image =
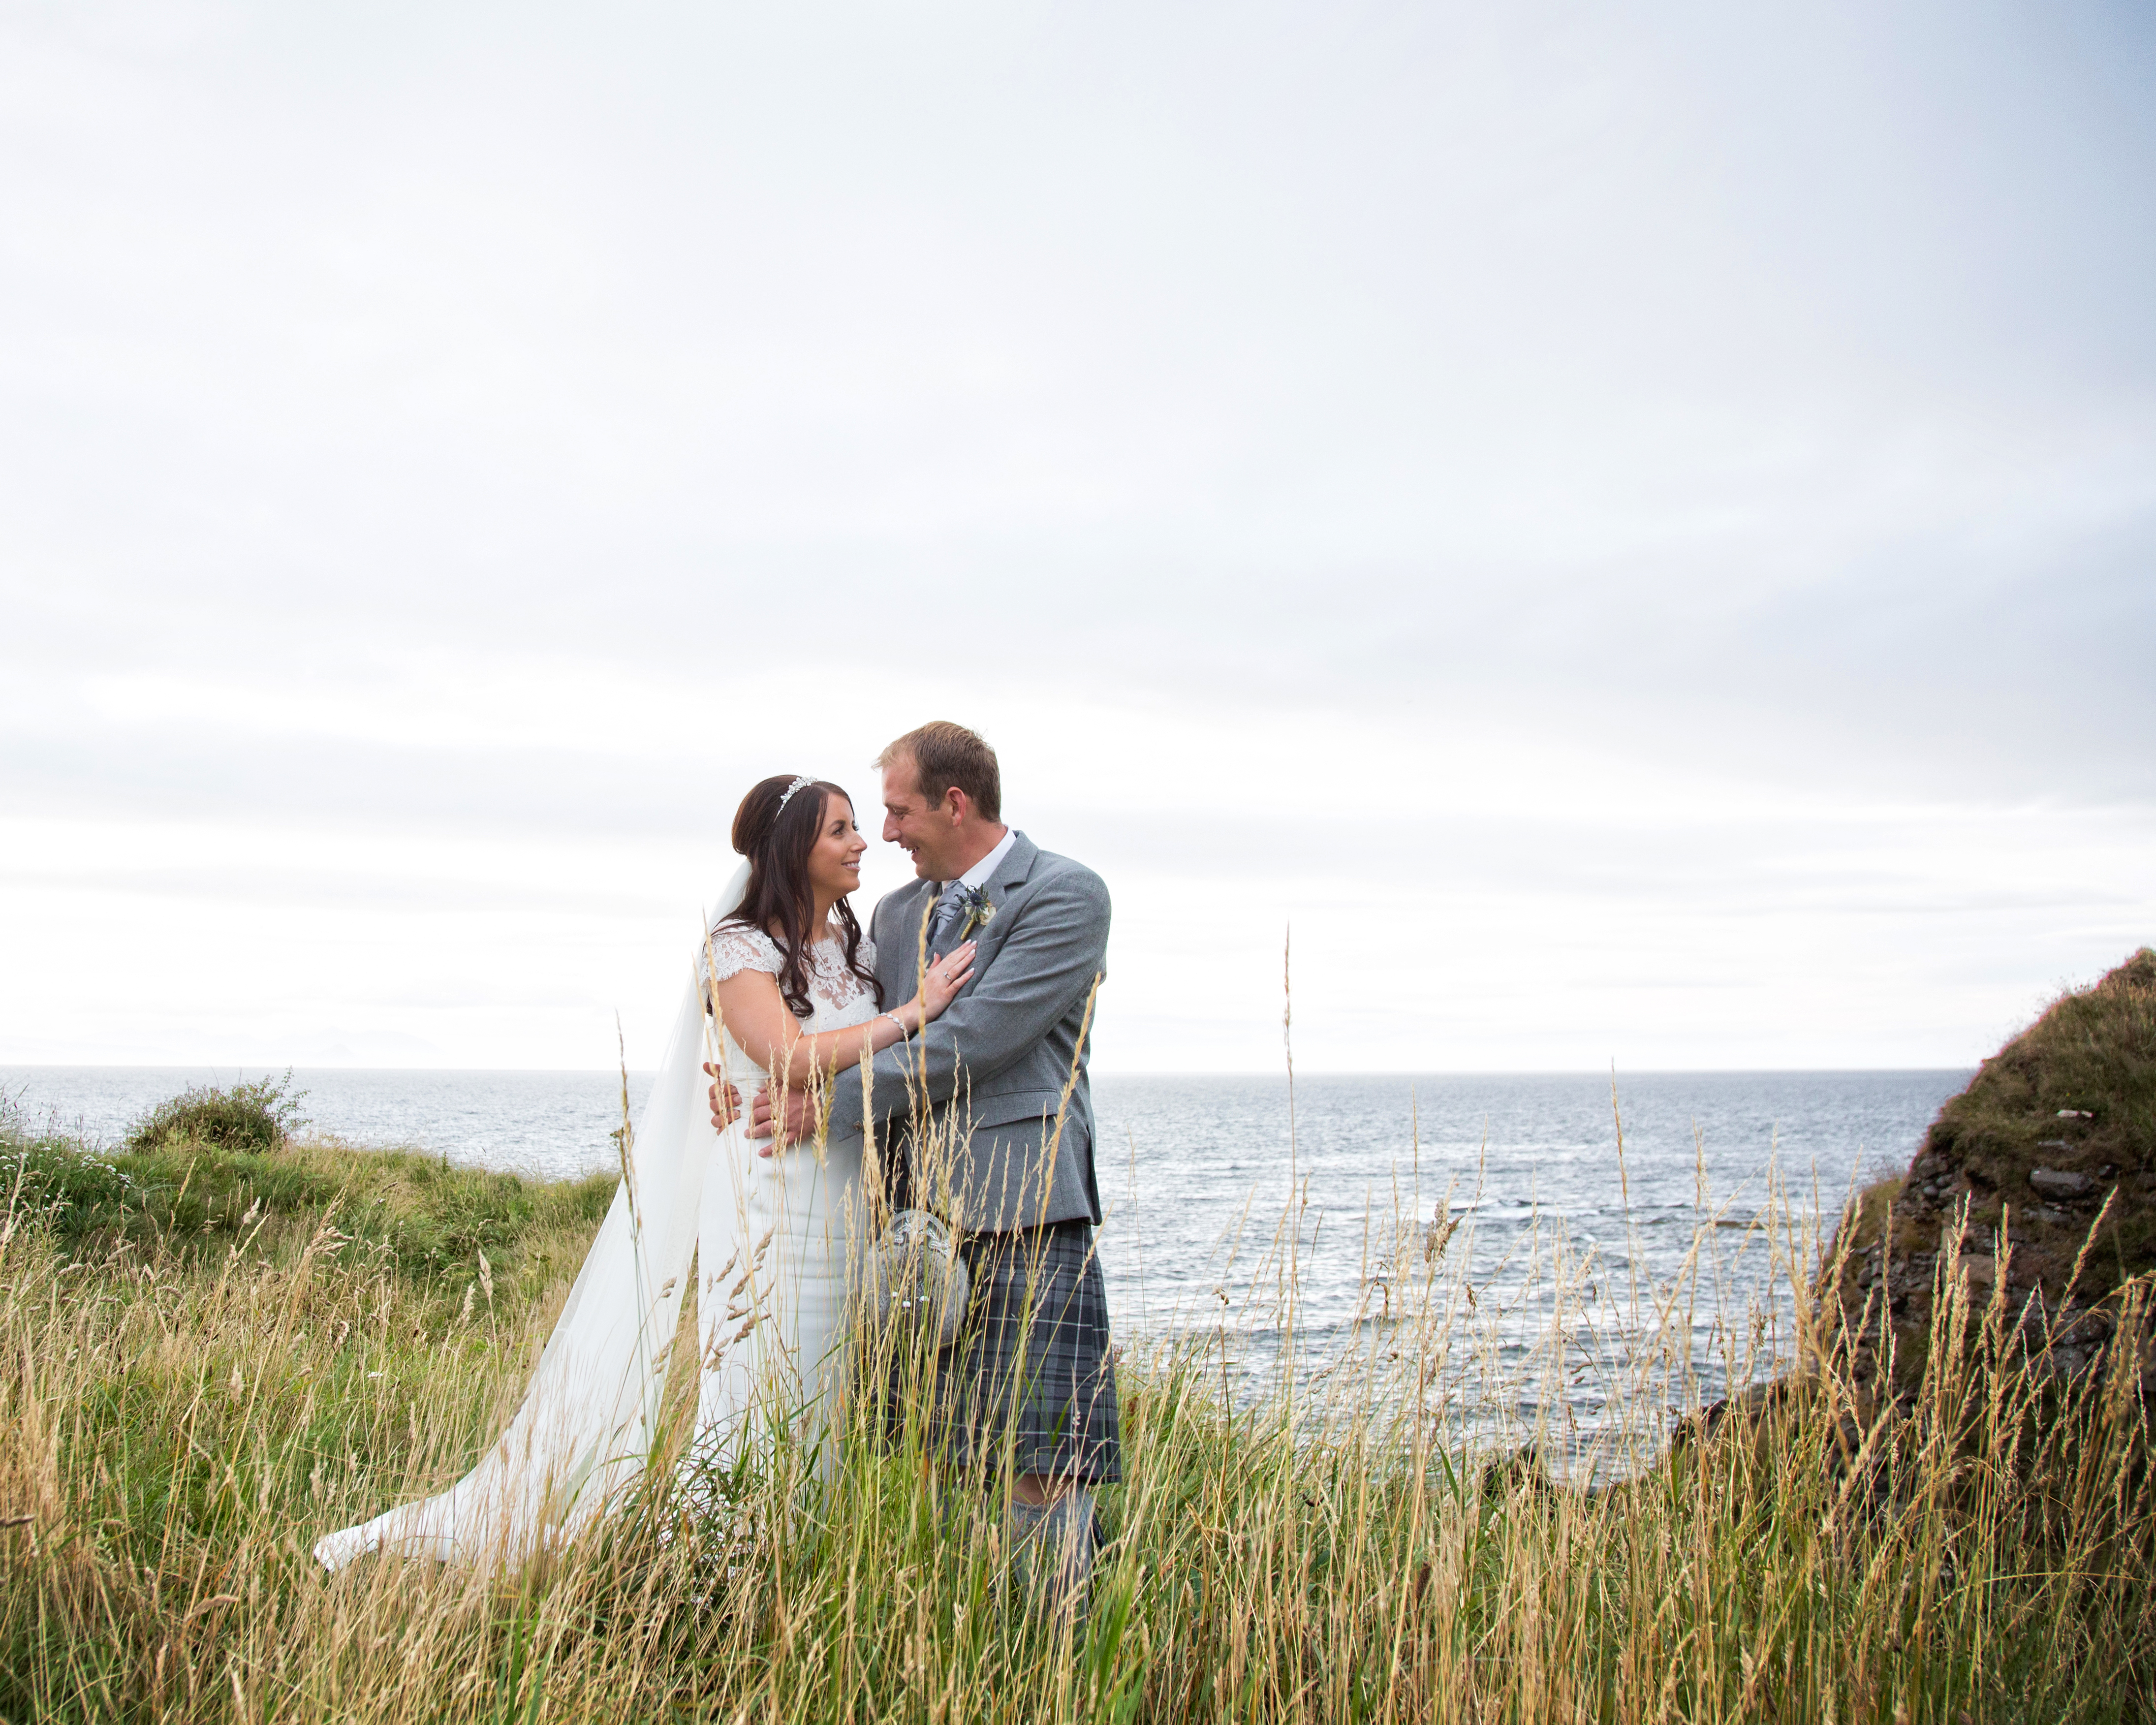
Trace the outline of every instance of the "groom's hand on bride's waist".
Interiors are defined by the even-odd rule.
[[[793,1142],[814,1138],[818,1124],[815,1100],[805,1091],[788,1090],[775,1108],[769,1088],[755,1096],[750,1110],[747,1134],[750,1138],[771,1140],[759,1149],[759,1156],[768,1157],[777,1149]]]

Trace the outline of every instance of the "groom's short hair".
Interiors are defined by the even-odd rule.
[[[921,791],[930,804],[940,803],[947,790],[954,787],[964,792],[979,814],[990,822],[1000,820],[1000,778],[996,753],[978,733],[956,723],[938,721],[921,726],[889,743],[874,763],[886,769],[901,756],[914,762]]]

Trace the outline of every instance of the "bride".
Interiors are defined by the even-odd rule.
[[[739,1454],[754,1419],[778,1416],[820,1442],[833,1425],[844,1389],[845,1318],[853,1264],[865,1244],[860,1132],[835,1121],[826,1140],[777,1151],[746,1137],[739,1123],[716,1131],[704,1101],[706,1064],[751,1101],[770,1081],[798,1091],[914,1034],[942,1012],[971,974],[972,942],[927,966],[916,998],[886,1010],[874,975],[874,952],[849,904],[866,846],[845,791],[830,783],[778,775],[753,786],[736,813],[732,843],[746,860],[726,890],[695,958],[660,1071],[624,1152],[624,1178],[510,1425],[468,1475],[446,1491],[324,1537],[313,1549],[331,1571],[373,1549],[480,1564],[509,1564],[573,1537],[639,1476],[656,1437],[666,1365],[693,1255],[696,1264],[701,1371],[691,1456],[722,1468]]]

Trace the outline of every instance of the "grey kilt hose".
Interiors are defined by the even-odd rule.
[[[1120,1423],[1105,1289],[1089,1222],[1081,1219],[1033,1229],[963,1236],[957,1246],[972,1281],[967,1313],[958,1336],[937,1358],[927,1392],[927,1447],[937,1458],[960,1466],[998,1467],[1009,1447],[1012,1474],[1040,1473],[1094,1485],[1121,1479]]]

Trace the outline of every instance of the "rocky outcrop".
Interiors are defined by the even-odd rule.
[[[1960,1285],[1979,1308],[1998,1301],[2025,1356],[2039,1369],[2065,1379],[2078,1378],[2102,1359],[2117,1332],[2119,1290],[2156,1269],[2156,952],[2144,947],[2089,989],[2068,993],[1984,1063],[1968,1087],[1943,1106],[1904,1178],[1871,1189],[1852,1206],[1818,1291],[1829,1330],[1854,1347],[1856,1374],[1882,1394],[1897,1393],[1920,1376],[1942,1297]]]

